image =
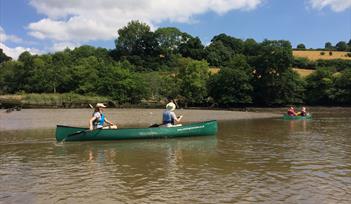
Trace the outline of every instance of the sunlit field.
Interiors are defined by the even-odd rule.
[[[312,60],[325,59],[323,60],[338,59],[342,59],[351,60],[351,57],[348,57],[347,54],[349,52],[335,51],[331,51],[332,55],[329,54],[330,51],[294,51],[293,52],[294,57],[304,57],[309,59]],[[324,52],[324,55],[320,54],[323,52]]]

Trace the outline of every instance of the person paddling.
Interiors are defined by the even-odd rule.
[[[297,114],[294,109],[293,107],[290,107],[287,112],[288,115],[291,116],[297,116]]]
[[[297,113],[297,115],[302,116],[307,116],[306,108],[304,107],[302,107],[300,112]]]
[[[106,119],[104,112],[104,108],[106,108],[106,106],[102,103],[97,103],[95,107],[94,111],[91,118],[89,122],[89,128],[90,130],[97,129],[117,129],[117,125],[114,125],[113,123]],[[104,123],[110,124],[108,125],[110,126],[104,127]]]
[[[176,105],[172,102],[171,102],[166,105],[166,109],[163,113],[162,125],[166,127],[171,127],[175,125],[180,122],[183,116],[177,117],[174,111],[176,107]],[[179,123],[178,125],[180,125]]]

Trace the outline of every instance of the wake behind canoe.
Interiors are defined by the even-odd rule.
[[[65,126],[61,125],[57,125],[56,132],[56,141],[79,141],[102,140],[114,140],[137,139],[167,138],[180,137],[202,136],[215,135],[218,130],[218,125],[216,120],[211,120],[213,121],[208,121],[196,123],[187,124],[182,126],[172,127],[143,128],[131,128],[109,129],[100,129],[89,131],[85,128]]]

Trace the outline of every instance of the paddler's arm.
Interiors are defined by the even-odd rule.
[[[181,120],[183,116],[182,115],[178,117],[176,115],[173,111],[171,114],[173,119],[174,119],[175,122],[179,123]]]
[[[105,118],[105,122],[112,126],[114,125],[114,124]]]
[[[89,129],[92,130],[93,130],[93,121],[96,120],[96,117],[94,116],[90,119],[89,124]]]

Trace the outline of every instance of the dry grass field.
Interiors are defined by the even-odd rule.
[[[305,77],[309,75],[315,71],[315,70],[308,69],[294,68],[292,69],[297,72],[301,77]]]
[[[209,69],[211,74],[217,74],[220,70],[220,68],[214,67],[213,67]]]
[[[304,57],[309,59],[310,60],[315,60],[322,59],[326,60],[337,59],[342,59],[351,60],[351,57],[348,57],[347,54],[348,52],[335,51],[331,51],[333,55],[329,55],[329,51],[293,51],[293,56],[296,57]],[[326,54],[322,55],[321,56],[321,52],[323,52]]]
[[[309,75],[315,71],[310,69],[309,69],[293,68],[293,70],[297,72],[301,77],[305,77]],[[217,74],[220,70],[221,69],[217,68],[213,67],[215,68],[210,68],[211,75],[212,74]]]

